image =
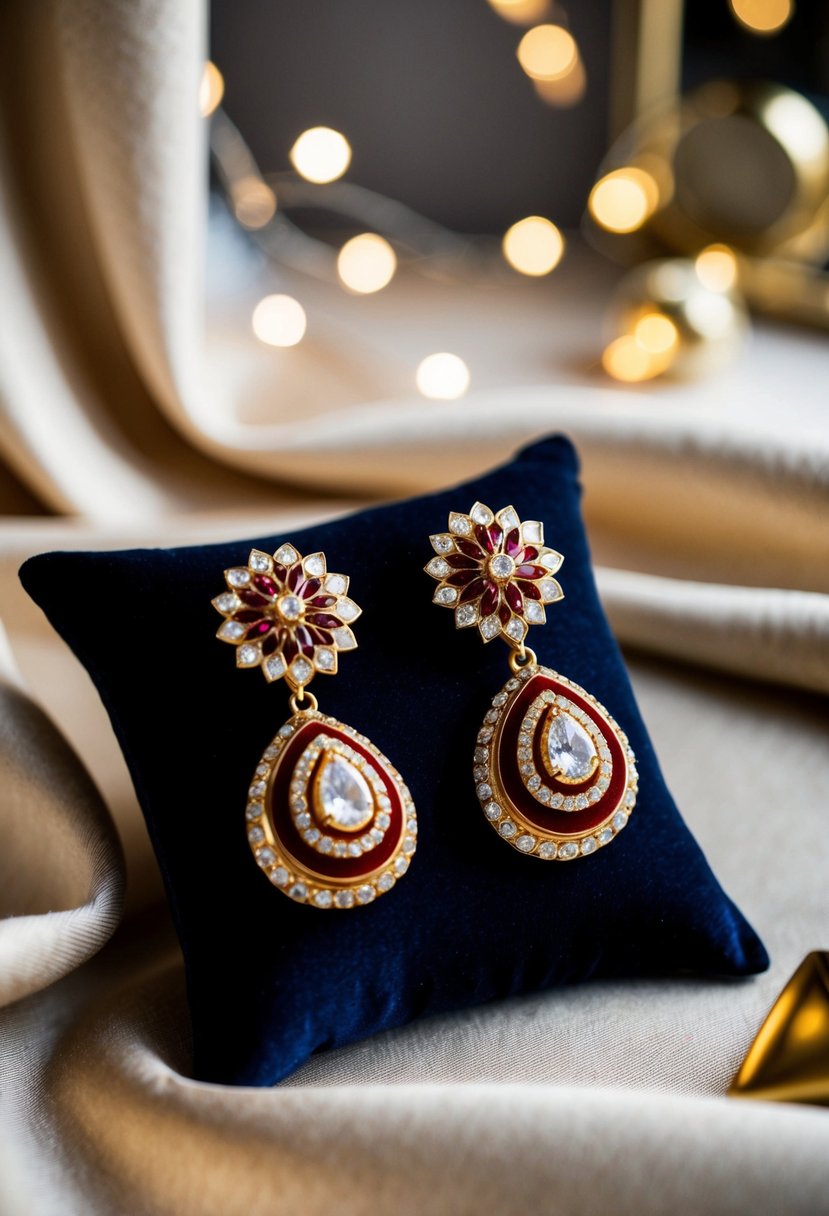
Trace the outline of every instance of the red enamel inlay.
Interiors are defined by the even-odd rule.
[[[279,588],[270,577],[263,575],[256,575],[253,580],[256,587],[268,597],[273,598],[279,594]]]
[[[514,559],[521,553],[522,549],[519,530],[516,528],[508,532],[505,539],[504,550],[507,555]]]
[[[560,835],[577,835],[595,828],[615,811],[623,798],[626,786],[626,759],[621,745],[602,714],[571,687],[549,676],[540,673],[526,681],[504,717],[498,739],[498,755],[501,780],[508,798],[523,817],[541,830]],[[525,787],[518,770],[517,749],[521,724],[530,705],[545,688],[565,697],[588,714],[601,730],[611,754],[613,769],[610,784],[600,800],[582,811],[564,812],[548,808],[537,802]],[[567,795],[582,793],[594,783],[592,779],[580,785],[565,785],[547,777],[537,755],[536,765],[543,780],[548,780],[550,789],[556,789]],[[535,746],[539,746],[540,725],[537,729]]]
[[[402,803],[395,786],[376,756],[354,739],[330,724],[314,718],[298,729],[280,757],[267,795],[268,816],[279,843],[303,866],[333,881],[344,878],[358,878],[373,871],[388,862],[399,846],[405,827]],[[289,787],[294,768],[305,749],[320,734],[328,735],[346,744],[363,757],[380,777],[392,806],[388,810],[391,821],[383,840],[376,848],[356,857],[337,858],[318,852],[303,840],[293,822],[289,805]],[[346,840],[359,839],[361,834],[338,833],[326,828],[326,834]]]

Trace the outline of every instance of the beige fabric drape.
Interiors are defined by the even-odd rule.
[[[205,129],[195,102],[205,47],[205,12],[199,0],[13,0],[0,12],[0,236],[4,313],[0,334],[0,447],[4,461],[0,609],[10,642],[0,647],[2,722],[0,733],[0,1212],[14,1216],[93,1214],[414,1213],[829,1211],[829,1116],[817,1109],[746,1105],[722,1094],[775,994],[807,950],[827,946],[829,606],[829,425],[825,414],[826,352],[819,337],[764,328],[735,371],[693,388],[658,387],[646,394],[608,388],[588,370],[598,348],[608,271],[574,248],[551,280],[476,292],[403,279],[377,298],[357,301],[233,255],[235,239],[219,219],[206,239]],[[528,997],[417,1025],[315,1060],[274,1091],[220,1089],[190,1081],[181,967],[148,841],[122,760],[89,680],[17,586],[15,569],[26,555],[47,548],[164,544],[289,528],[379,496],[416,492],[500,460],[520,442],[556,428],[573,433],[584,459],[585,505],[605,602],[629,656],[638,695],[673,791],[719,875],[766,940],[774,960],[770,974],[740,985],[697,979],[604,983]],[[256,345],[247,328],[251,303],[274,287],[303,294],[312,324],[302,346],[280,354]],[[478,387],[456,404],[428,404],[410,395],[411,367],[424,352],[462,347]]]

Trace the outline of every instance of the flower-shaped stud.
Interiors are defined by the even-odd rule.
[[[218,638],[235,646],[237,667],[260,668],[269,683],[283,678],[294,691],[304,688],[317,673],[332,674],[337,672],[338,652],[356,648],[357,643],[350,626],[362,613],[358,605],[347,596],[349,577],[327,571],[325,554],[318,552],[303,558],[292,544],[285,543],[272,555],[253,549],[246,565],[225,570],[227,590],[212,600],[213,605],[225,619],[217,633]]]
[[[438,583],[432,602],[454,610],[457,629],[476,625],[485,643],[501,635],[511,646],[522,647],[529,625],[543,624],[546,620],[545,605],[563,599],[563,591],[554,576],[562,564],[563,555],[544,545],[543,526],[539,521],[521,522],[514,508],[509,505],[496,512],[478,501],[467,514],[453,512],[449,514],[448,532],[431,535],[430,540],[436,555],[424,568]]]

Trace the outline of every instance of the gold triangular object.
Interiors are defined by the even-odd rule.
[[[822,1105],[829,1105],[829,952],[822,951],[809,953],[784,988],[763,1023],[728,1091],[731,1096]]]

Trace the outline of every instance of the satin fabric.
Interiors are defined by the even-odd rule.
[[[507,282],[487,293],[404,278],[375,300],[355,301],[244,259],[219,216],[206,247],[205,129],[194,103],[205,49],[205,12],[198,0],[11,0],[0,13],[0,247],[6,308],[0,332],[3,480],[1,615],[7,630],[0,823],[3,900],[0,930],[0,1208],[9,1214],[371,1212],[665,1211],[825,1210],[829,1137],[825,1111],[731,1101],[722,1094],[776,993],[808,950],[826,945],[829,638],[829,432],[825,418],[826,351],[819,337],[764,326],[734,371],[691,388],[612,389],[592,373],[612,274],[574,247],[547,283]],[[740,988],[708,981],[605,983],[500,1003],[464,1016],[439,1018],[318,1059],[274,1091],[223,1090],[190,1082],[181,977],[153,860],[123,764],[89,681],[18,588],[14,571],[25,556],[49,548],[169,544],[286,530],[368,500],[435,486],[485,468],[523,441],[556,428],[572,432],[584,457],[586,513],[606,607],[629,656],[636,692],[673,791],[722,881],[766,941],[775,964],[768,975]],[[249,309],[266,290],[301,291],[315,326],[287,360],[249,337]],[[457,348],[473,366],[475,391],[458,403],[426,403],[411,394],[412,367],[429,350]]]

